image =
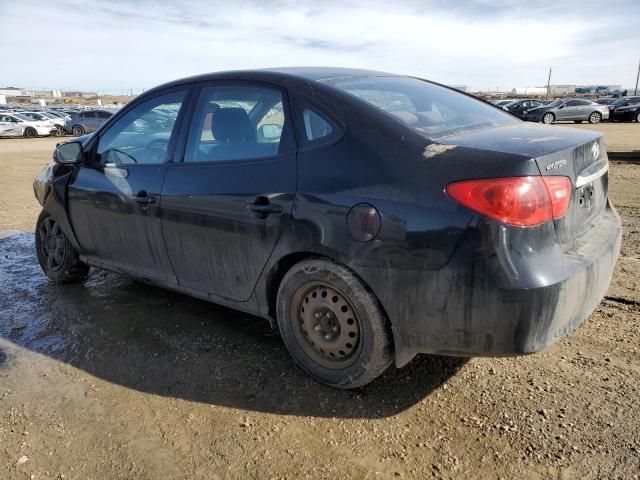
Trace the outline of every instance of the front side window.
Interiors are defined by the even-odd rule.
[[[111,114],[107,112],[105,112],[99,111],[98,113],[97,111],[98,118],[103,119],[107,119],[111,117]]]
[[[209,162],[273,157],[283,153],[284,144],[281,140],[285,129],[287,115],[283,105],[282,93],[278,89],[259,86],[239,85],[235,86],[221,85],[202,88],[191,125],[184,158],[184,162]]]
[[[514,124],[521,122],[509,114],[489,105],[482,101],[420,79],[409,77],[358,77],[347,79],[330,80],[328,83],[351,94],[384,111],[426,138],[433,138],[478,129]]]
[[[97,150],[97,160],[104,164],[155,164],[164,162],[175,123],[186,93],[185,91],[179,91],[150,99],[136,106],[119,119],[101,136]]]

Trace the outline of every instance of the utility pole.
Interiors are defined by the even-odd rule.
[[[552,70],[552,68],[550,68],[548,78],[547,88],[547,92],[546,99],[548,99],[550,92],[550,82]]]
[[[640,62],[639,60],[638,67],[638,71],[636,80],[635,91],[635,95],[638,95],[638,86],[640,78]]]

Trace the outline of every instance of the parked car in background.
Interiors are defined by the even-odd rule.
[[[511,102],[502,107],[507,111],[512,114],[518,116],[519,118],[523,118],[525,112],[529,110],[543,105],[542,101],[535,99],[524,99]]]
[[[536,107],[527,111],[522,118],[527,121],[539,122],[550,124],[556,121],[572,121],[579,123],[586,121],[593,124],[598,123],[609,118],[609,107],[590,100],[582,99],[558,99],[549,104]]]
[[[634,96],[630,97],[627,97],[615,99],[615,101],[609,107],[611,120],[614,121],[618,120],[618,118],[615,114],[618,108],[623,108],[640,102],[640,96]],[[624,112],[629,112],[625,108]]]
[[[57,130],[51,123],[40,120],[35,120],[27,116],[24,116],[20,113],[0,113],[0,136],[24,136],[28,137],[45,136],[57,134]]]
[[[27,117],[32,120],[37,121],[42,124],[46,123],[50,125],[50,130],[53,132],[55,129],[55,133],[52,134],[58,135],[59,131],[54,120],[43,112],[29,111],[20,112],[23,117]]]
[[[93,132],[110,118],[114,113],[104,110],[93,109],[69,114],[65,120],[64,129],[68,133],[78,136]]]
[[[622,105],[617,107],[613,112],[612,121],[635,121],[640,123],[640,97],[636,97],[635,101],[626,102]]]
[[[138,279],[264,317],[277,327],[293,359],[317,380],[338,388],[361,387],[377,377],[393,363],[402,367],[418,353],[495,356],[532,354],[574,330],[596,307],[607,290],[622,241],[620,219],[608,199],[608,161],[601,132],[547,127],[526,123],[500,109],[452,89],[417,78],[351,69],[292,68],[227,72],[184,78],[147,91],[125,106],[93,134],[59,145],[53,160],[35,179],[34,192],[42,208],[35,231],[36,255],[45,274],[55,283],[83,282],[91,265],[128,274]]]

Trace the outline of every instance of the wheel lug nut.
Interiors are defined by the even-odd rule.
[[[321,330],[321,326],[320,324],[316,324],[314,328],[315,331],[319,331]]]
[[[338,326],[336,325],[332,328],[333,332],[338,332]]]
[[[331,338],[331,334],[327,333],[328,334],[324,335],[324,339],[327,340],[331,340],[332,336]]]
[[[328,318],[332,318],[333,317],[333,313],[332,312],[328,312],[327,315]]]
[[[315,318],[320,318],[321,316],[320,312],[316,312],[315,314]]]

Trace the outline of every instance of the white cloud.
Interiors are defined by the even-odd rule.
[[[359,0],[344,2],[239,2],[183,1],[168,6],[156,1],[96,1],[64,0],[56,2],[11,2],[0,4],[0,27],[4,38],[2,83],[29,87],[78,88],[105,90],[148,88],[165,81],[198,73],[229,69],[300,65],[350,66],[418,75],[443,83],[466,84],[476,88],[544,85],[549,66],[553,66],[555,83],[621,83],[628,86],[635,80],[640,32],[628,25],[640,19],[640,6],[633,0],[616,11],[601,13],[596,1],[557,2],[539,1],[535,7],[510,0],[456,2],[454,7],[438,1],[408,1],[399,3]]]

